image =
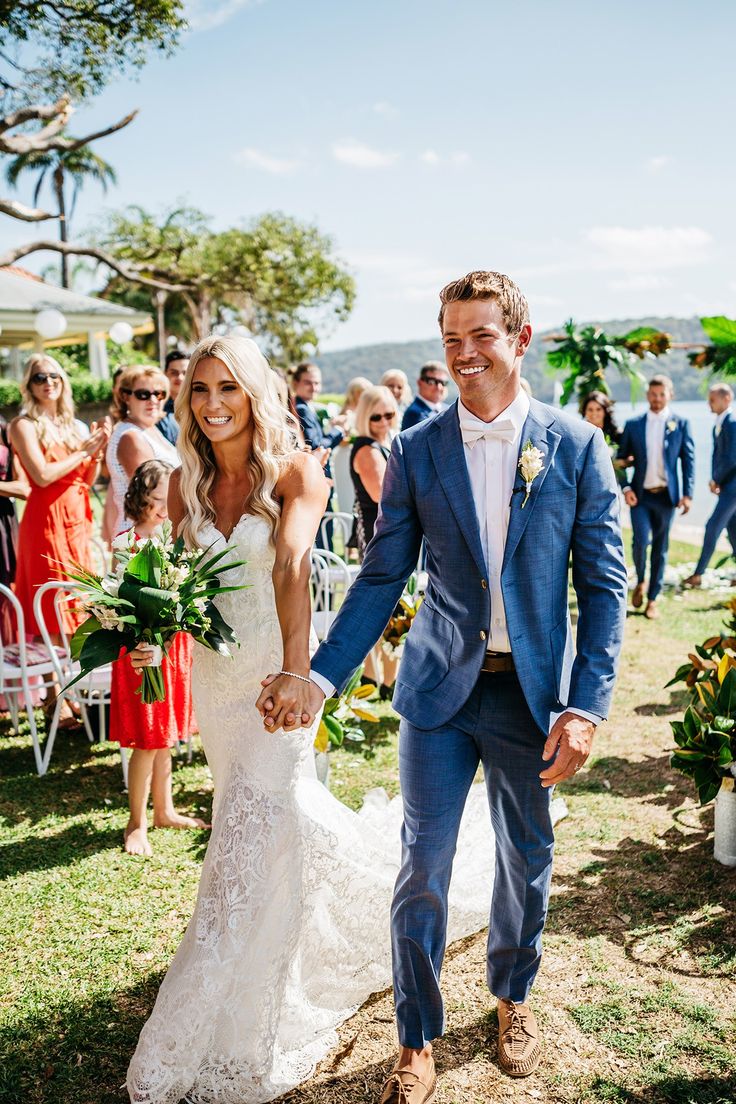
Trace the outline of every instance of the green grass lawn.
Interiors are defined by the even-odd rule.
[[[571,816],[560,825],[545,961],[537,989],[544,1034],[554,1045],[539,1074],[524,1084],[508,1083],[492,1061],[494,1021],[483,985],[483,936],[473,937],[449,955],[445,975],[450,1033],[438,1049],[442,1104],[480,1104],[495,1099],[642,1104],[731,1104],[736,1097],[736,874],[712,860],[712,809],[699,810],[688,781],[668,768],[669,722],[682,709],[682,691],[662,687],[692,645],[718,629],[722,615],[712,594],[664,595],[660,622],[630,615],[613,718],[600,732],[588,768],[565,788]],[[128,813],[117,752],[111,747],[90,746],[82,735],[59,735],[48,776],[36,777],[28,736],[9,736],[5,728],[0,744],[0,1104],[100,1104],[128,1099],[122,1087],[129,1055],[192,909],[207,833],[152,832],[155,855],[149,860],[129,858],[119,847]],[[384,997],[362,1011],[340,1038],[348,1044],[356,1032],[374,1048],[349,1047],[345,1057],[287,1098],[296,1104],[376,1100],[381,1063],[390,1060],[393,1044],[390,998]],[[379,784],[397,793],[397,718],[384,706],[371,760],[346,749],[332,755],[332,791],[351,807],[359,807],[364,791]],[[178,807],[209,816],[212,786],[201,751],[196,746],[193,762],[175,760],[174,789]],[[691,546],[673,545],[674,560],[694,560]]]

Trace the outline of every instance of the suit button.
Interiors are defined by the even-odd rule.
[[[487,635],[486,631],[482,630],[481,629],[479,634],[481,640],[484,641],[487,639]]]
[[[484,590],[486,590],[488,585],[486,580],[482,579],[481,581],[481,585]]]

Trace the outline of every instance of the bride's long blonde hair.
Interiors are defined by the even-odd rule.
[[[198,535],[206,523],[214,521],[216,516],[211,494],[216,475],[216,463],[211,443],[199,426],[191,411],[192,380],[199,361],[205,358],[215,358],[223,363],[250,399],[253,424],[252,452],[243,459],[251,475],[252,489],[248,504],[248,512],[264,518],[270,524],[274,541],[280,518],[280,507],[273,494],[281,469],[280,459],[296,451],[295,424],[279,398],[275,374],[253,340],[237,335],[224,336],[210,335],[198,343],[190,358],[187,372],[175,404],[175,415],[179,424],[177,447],[182,461],[179,487],[186,513],[179,530],[188,547],[198,544]]]

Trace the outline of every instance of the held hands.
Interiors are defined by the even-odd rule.
[[[324,701],[324,694],[315,683],[280,674],[270,674],[260,683],[264,688],[256,703],[256,707],[264,718],[264,727],[275,733],[281,726],[286,731],[311,725]]]
[[[548,788],[573,776],[582,766],[589,756],[596,727],[591,721],[570,712],[564,712],[555,723],[544,746],[543,758],[546,762],[555,756],[553,763],[539,774],[543,788]]]

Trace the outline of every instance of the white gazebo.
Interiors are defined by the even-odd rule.
[[[99,378],[109,378],[106,340],[115,324],[127,324],[135,334],[152,333],[155,327],[151,316],[116,303],[84,295],[48,284],[39,277],[16,267],[0,268],[0,347],[7,348],[11,377],[21,378],[23,354],[50,346],[56,347],[87,342],[91,373]],[[41,314],[54,324],[58,336],[42,336],[43,325],[38,326]]]

